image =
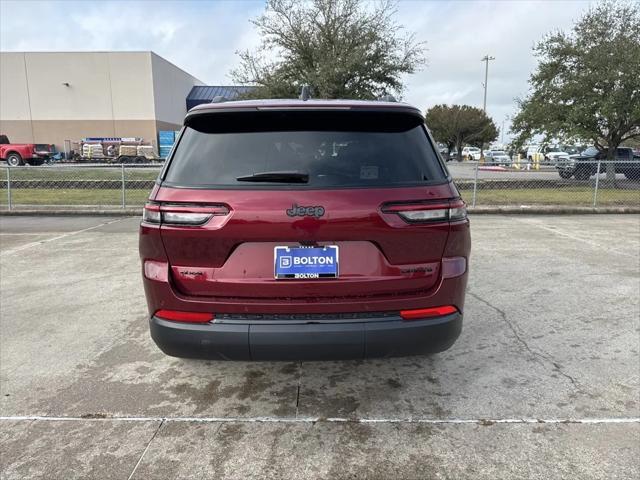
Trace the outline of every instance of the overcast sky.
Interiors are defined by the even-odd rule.
[[[4,51],[152,50],[208,84],[230,84],[228,73],[237,63],[236,50],[255,47],[260,40],[249,20],[264,10],[264,2],[249,0],[227,1],[29,1],[0,1],[0,49]],[[426,42],[428,64],[422,71],[407,77],[403,99],[423,109],[439,103],[462,103],[481,107],[483,98],[484,65],[480,60],[486,53],[497,58],[490,63],[487,111],[500,128],[506,118],[514,113],[514,98],[527,94],[527,78],[536,64],[531,52],[532,46],[548,32],[559,29],[568,30],[592,2],[579,0],[441,1],[414,0],[399,2],[397,21],[418,36],[418,40]]]

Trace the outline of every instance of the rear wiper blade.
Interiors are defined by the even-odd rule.
[[[250,175],[240,176],[236,178],[237,181],[250,182],[272,182],[295,183],[308,183],[309,179],[309,174],[300,172],[275,171],[273,172],[267,172],[255,173]]]

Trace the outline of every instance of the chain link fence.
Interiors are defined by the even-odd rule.
[[[141,164],[129,165],[66,165],[3,167],[0,178],[0,207],[7,209],[32,209],[36,208],[77,209],[105,208],[110,209],[142,206],[148,197],[162,166],[158,164]]]
[[[566,161],[549,164],[521,160],[499,165],[480,162],[449,162],[448,167],[465,201],[471,206],[536,206],[545,205],[568,206],[640,206],[640,161],[620,162],[592,161]]]
[[[505,165],[493,165],[481,162],[462,162],[452,161],[446,164],[468,206],[521,206],[525,205],[590,206],[640,206],[640,162],[621,163],[617,162],[566,162],[553,165],[519,161],[512,161]],[[0,209],[93,209],[109,209],[143,206],[162,166],[156,163],[127,165],[60,165],[11,167],[3,166],[0,171]],[[615,175],[605,173],[608,167],[615,169]]]

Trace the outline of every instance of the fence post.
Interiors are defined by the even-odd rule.
[[[477,184],[478,180],[478,174],[479,162],[476,162],[475,168],[474,179],[473,192],[472,203],[472,207],[476,207]]]
[[[6,170],[7,186],[7,194],[8,206],[8,210],[12,210],[12,200],[11,187],[10,168],[8,165]]]
[[[121,165],[121,170],[122,190],[122,208],[124,209],[126,206],[126,196],[125,175],[125,166],[123,162]]]
[[[596,174],[595,180],[595,184],[593,200],[593,207],[595,208],[597,205],[597,200],[599,183],[600,171],[601,162],[602,161],[598,160]]]

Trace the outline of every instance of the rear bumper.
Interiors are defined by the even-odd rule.
[[[263,321],[196,324],[190,324],[168,321],[153,316],[150,320],[151,336],[160,349],[166,354],[179,357],[228,360],[323,360],[356,359],[426,354],[443,351],[451,347],[460,334],[462,325],[462,315],[457,313],[433,319],[405,321],[398,317],[360,319],[356,322],[343,321],[315,323],[307,323],[291,321],[276,323]]]

